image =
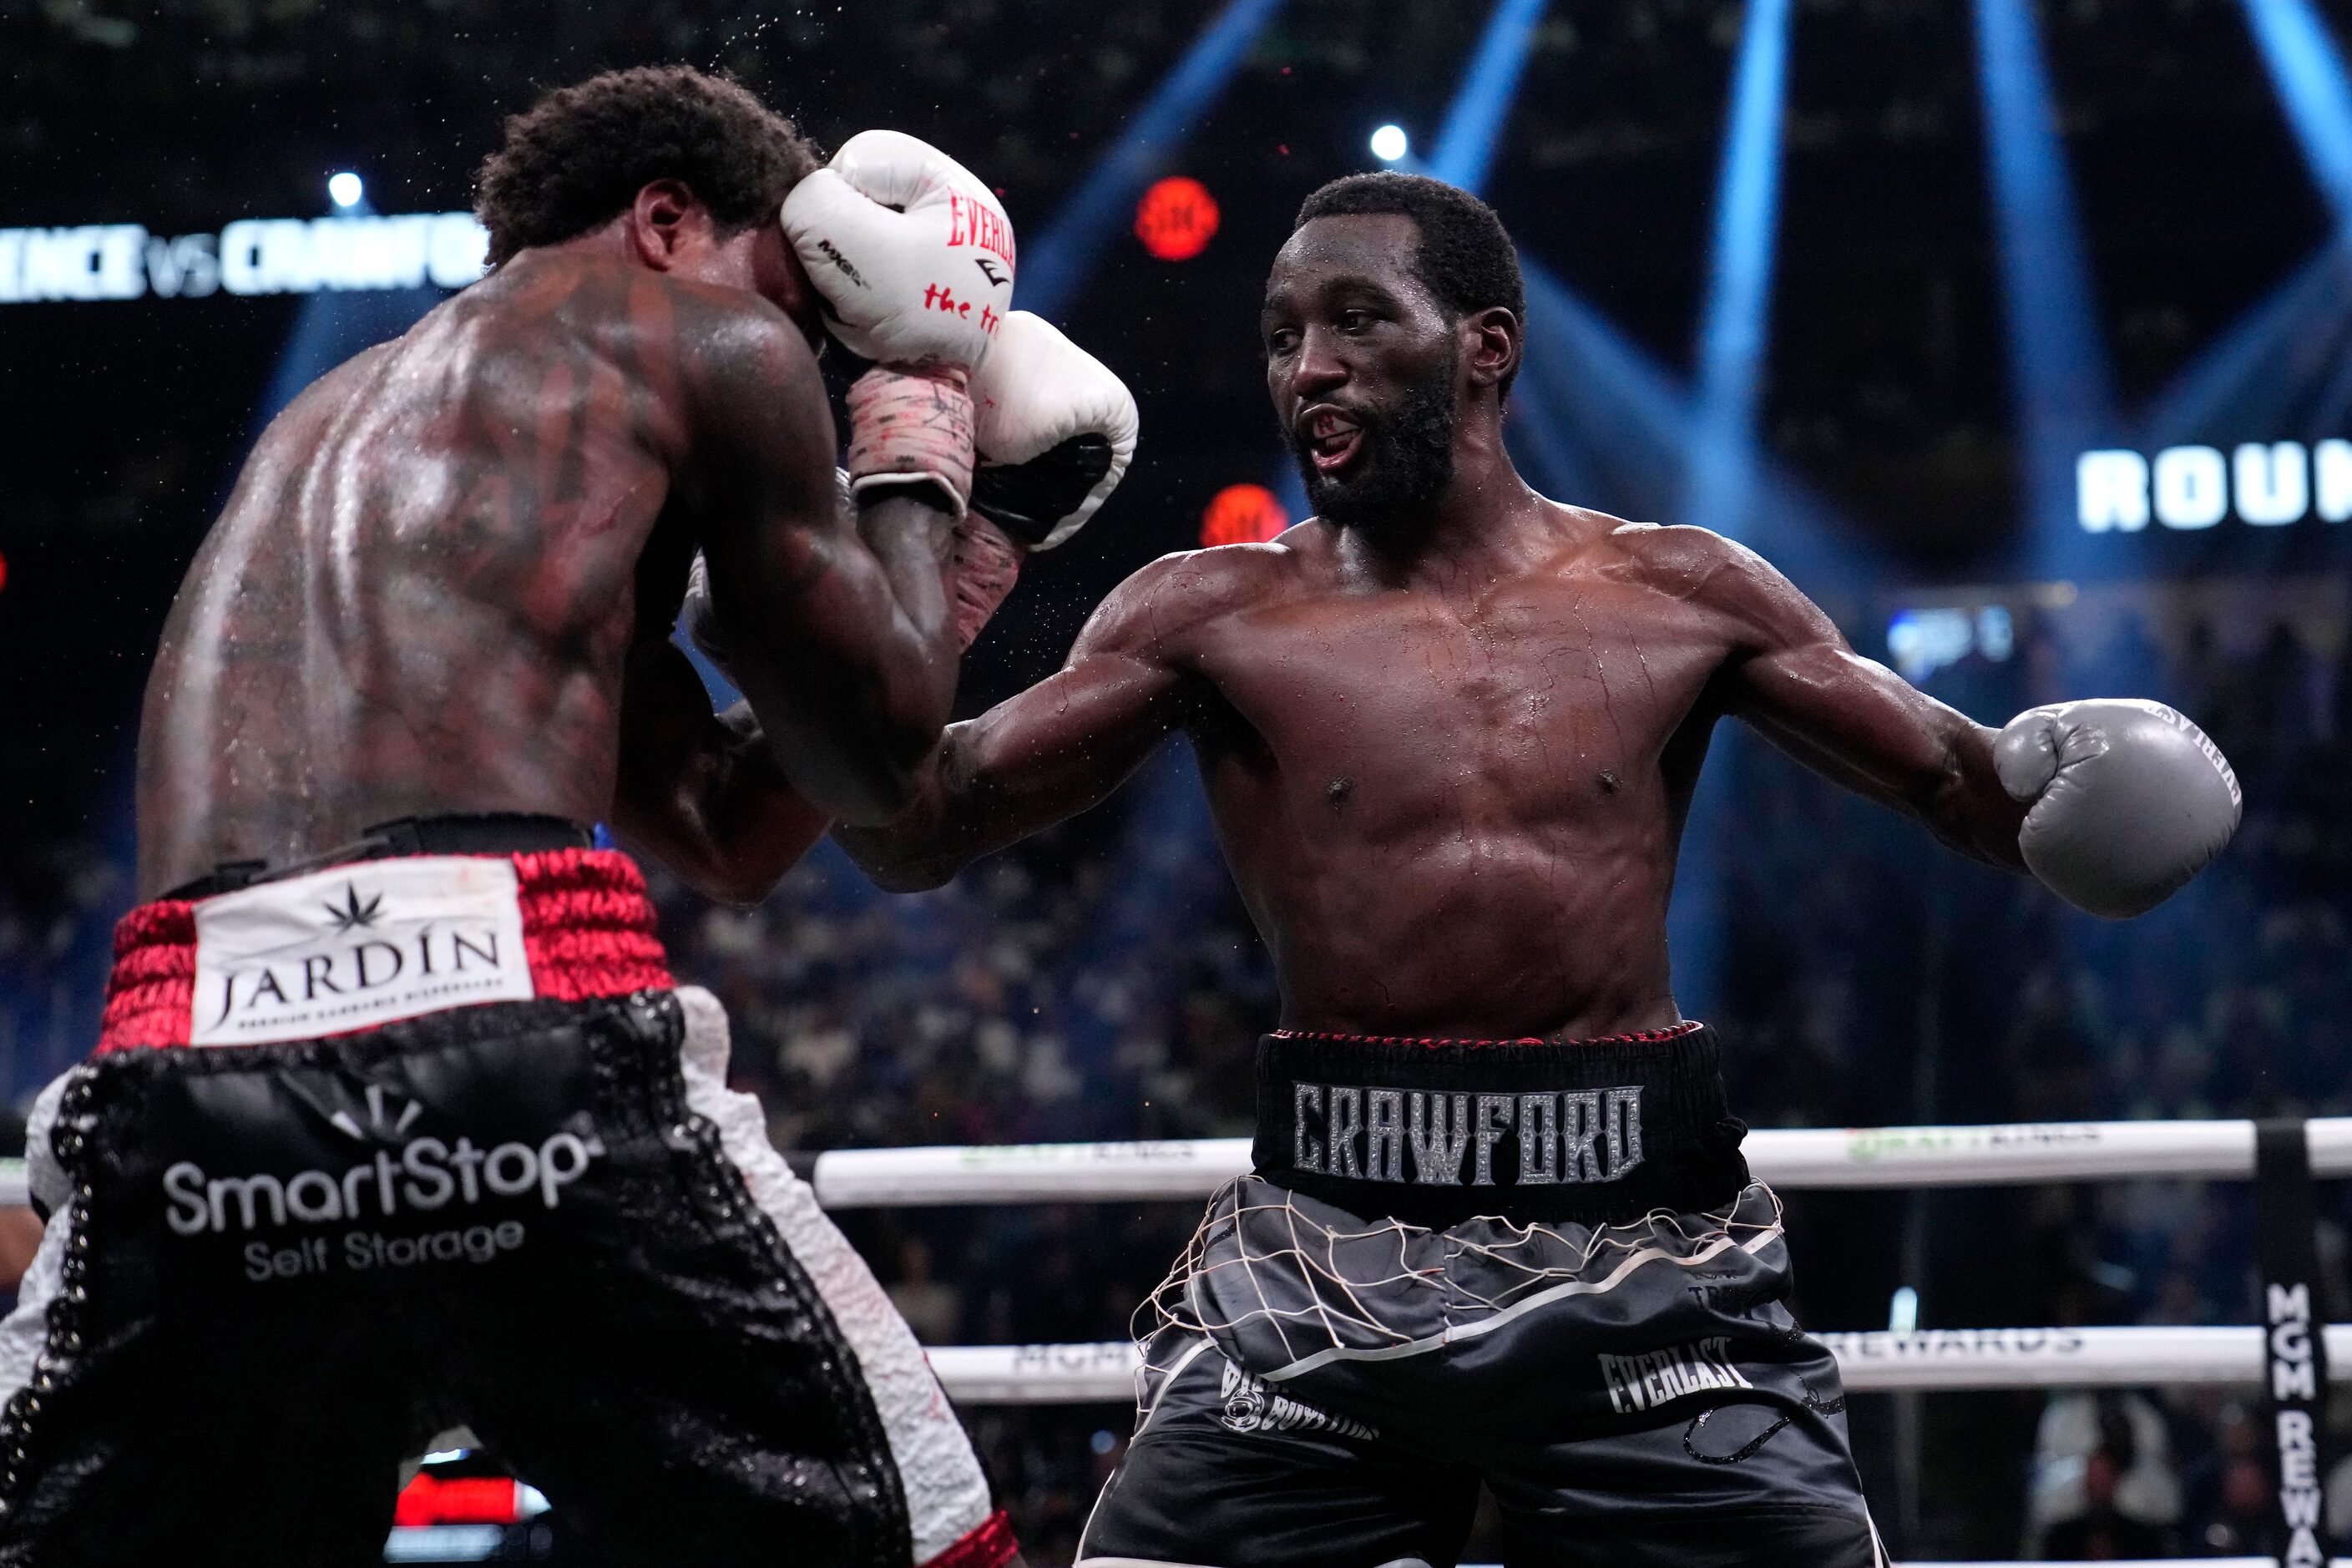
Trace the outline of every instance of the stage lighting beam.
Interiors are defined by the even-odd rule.
[[[2030,0],[1975,0],[1980,90],[1987,125],[2012,393],[2025,463],[2025,519],[2039,541],[2070,537],[2075,531],[2074,462],[2080,452],[2110,444],[2118,420],[2080,226],[2057,125],[2054,100]]]
[[[1549,0],[1497,0],[1475,52],[1451,104],[1427,173],[1475,194],[1482,189]]]
[[[1697,391],[1683,520],[1738,538],[1752,476],[1759,389],[1769,344],[1770,297],[1775,253],[1791,0],[1749,0],[1737,61],[1715,213],[1708,288],[1699,332]]]
[[[1108,153],[1101,157],[1033,241],[1024,242],[1015,304],[1051,320],[1062,320],[1091,277],[1104,249],[1123,228],[1139,197],[1216,101],[1283,0],[1229,0],[1151,95]]]
[[[2330,205],[2339,229],[2352,234],[2352,90],[2344,57],[2310,0],[2242,0],[2253,36],[2315,181]]]

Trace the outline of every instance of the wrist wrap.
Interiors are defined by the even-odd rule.
[[[862,496],[871,488],[932,482],[944,493],[956,518],[964,517],[972,481],[974,410],[966,384],[968,373],[959,366],[917,369],[877,365],[858,378],[846,394],[851,425],[847,467],[853,492]]]

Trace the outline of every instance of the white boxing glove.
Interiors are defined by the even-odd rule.
[[[850,139],[827,167],[805,177],[786,195],[782,225],[821,298],[830,329],[852,353],[877,363],[851,387],[848,469],[856,493],[916,485],[933,486],[954,517],[962,518],[971,482],[973,421],[965,378],[985,359],[1011,303],[1015,248],[1012,228],[992,192],[961,164],[919,139],[895,132],[871,130]]]
[[[2020,832],[2020,851],[2036,878],[2078,909],[2110,919],[2126,919],[2153,908],[2193,877],[2226,846],[2240,821],[2242,796],[2234,773],[2217,747],[2189,721],[2161,703],[2114,698],[2062,703],[2028,710],[2000,731],[1993,750],[1998,775],[2012,798],[2033,802]]]
[[[886,364],[981,366],[1012,305],[1015,268],[1014,233],[1001,204],[984,183],[949,156],[913,136],[878,129],[859,133],[843,146],[828,166],[803,178],[788,194],[782,207],[782,226],[823,300],[830,330],[854,354]]]
[[[1066,541],[1088,520],[1121,480],[1134,457],[1139,418],[1133,396],[1119,377],[1042,318],[1024,310],[1008,314],[991,358],[971,382],[976,418],[975,444],[981,465],[971,499],[973,507],[1029,549],[1049,550]]]
[[[1009,314],[988,363],[971,380],[979,467],[970,492],[970,510],[957,529],[949,581],[961,642],[967,648],[1013,586],[1025,554],[1066,542],[1093,514],[1122,479],[1132,459],[1139,423],[1134,398],[1118,377],[1045,321],[1028,311]]]

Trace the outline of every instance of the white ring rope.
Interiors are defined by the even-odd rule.
[[[2110,1327],[1927,1330],[1906,1335],[1881,1331],[1818,1333],[1835,1357],[1848,1392],[2000,1390],[2049,1387],[2256,1384],[2263,1376],[2263,1330],[2250,1326]],[[967,1404],[998,1405],[1128,1402],[1135,1396],[1136,1347],[1125,1341],[1091,1343],[932,1347],[927,1355],[950,1396]],[[2352,1383],[2352,1323],[2326,1329],[2327,1352],[2333,1379]]]
[[[1862,1129],[1773,1129],[1750,1131],[1742,1147],[1754,1175],[1787,1190],[2011,1184],[2137,1177],[2247,1178],[2252,1173],[2254,1136],[2250,1120],[2027,1123]],[[813,1181],[819,1201],[826,1208],[1204,1198],[1224,1181],[1250,1168],[1249,1139],[1219,1139],[842,1150],[816,1155]],[[2352,1118],[2334,1117],[2306,1122],[2312,1173],[2318,1178],[2352,1175]],[[24,1161],[0,1158],[0,1206],[20,1206],[27,1200]]]
[[[2136,1177],[2251,1177],[2254,1165],[2254,1122],[2228,1120],[2017,1123],[1994,1125],[1750,1131],[1742,1146],[1753,1175],[1781,1189],[1991,1185]],[[1239,1139],[837,1150],[816,1156],[813,1180],[820,1203],[831,1210],[872,1206],[1202,1198],[1250,1166],[1250,1140]],[[2306,1122],[2312,1171],[2315,1177],[2352,1175],[2352,1118],[2330,1117]]]
[[[2254,1123],[2230,1120],[1750,1131],[1742,1145],[1754,1175],[1783,1189],[1985,1185],[2138,1177],[2248,1178],[2253,1173]],[[1823,1333],[1850,1391],[1966,1390],[2260,1382],[2263,1331],[2257,1327],[2153,1326]],[[833,1151],[816,1157],[813,1185],[824,1207],[1202,1198],[1250,1166],[1248,1139],[1158,1141]],[[1135,1348],[1125,1341],[1082,1344],[932,1347],[929,1357],[950,1395],[973,1405],[1126,1401],[1134,1395]],[[2352,1176],[2352,1117],[2306,1122],[2313,1175]],[[2328,1360],[2336,1378],[2352,1382],[2352,1324],[2328,1328]],[[25,1163],[0,1159],[0,1207],[26,1203]]]

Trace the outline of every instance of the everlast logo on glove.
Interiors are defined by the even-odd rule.
[[[1614,1181],[1643,1162],[1640,1085],[1560,1093],[1444,1093],[1369,1086],[1301,1082],[1294,1085],[1294,1161],[1299,1171],[1378,1182],[1490,1186],[1496,1184],[1495,1146],[1515,1132],[1518,1153],[1514,1181],[1519,1185]]]
[[[1013,232],[1002,213],[978,200],[951,194],[950,200],[950,226],[947,243],[950,247],[973,246],[1001,257],[1008,268],[1015,266]]]
[[[453,1005],[533,997],[512,862],[497,857],[446,856],[367,862],[270,883],[206,900],[196,907],[196,971],[190,1040],[196,1046],[242,1045],[299,1039],[382,1025]]]

